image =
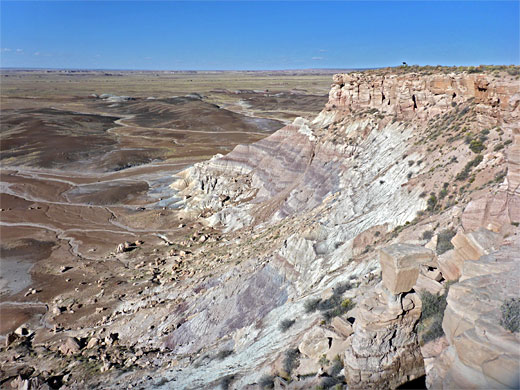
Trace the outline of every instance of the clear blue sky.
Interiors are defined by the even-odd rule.
[[[519,1],[399,2],[352,1],[334,2],[201,2],[197,1],[169,2],[134,1],[130,2],[79,1],[59,2],[1,1],[1,66],[7,67],[138,69],[270,69],[377,67],[399,65],[403,60],[409,64],[438,65],[519,64]]]

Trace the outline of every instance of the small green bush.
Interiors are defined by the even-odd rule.
[[[262,389],[273,389],[274,387],[274,377],[270,375],[265,375],[261,377],[259,381],[259,384]]]
[[[331,362],[327,359],[326,354],[323,354],[320,358],[318,362],[321,366],[325,367],[329,365],[330,363]]]
[[[439,193],[439,199],[441,199],[445,198],[448,193],[448,192],[447,188],[443,188]]]
[[[435,340],[443,336],[444,332],[442,326],[442,318],[435,318],[428,328],[428,329],[422,336],[422,341],[425,343]]]
[[[283,368],[286,373],[290,375],[293,370],[298,366],[300,354],[299,350],[296,348],[292,348],[288,350],[285,353],[283,364]]]
[[[503,180],[507,175],[507,169],[504,170],[496,174],[494,181],[498,183],[502,182]]]
[[[322,312],[323,319],[328,322],[333,318],[341,315],[346,313],[354,307],[354,302],[350,299],[341,299],[344,292],[352,288],[351,282],[345,282],[337,285],[333,288],[333,295],[329,298],[325,300],[320,301],[318,305],[318,309]]]
[[[279,329],[283,332],[287,331],[295,322],[295,320],[291,319],[285,319],[281,321],[279,325]]]
[[[440,295],[433,294],[427,291],[423,291],[421,295],[422,306],[421,319],[425,320],[434,317],[438,317],[445,309],[447,304],[446,299],[446,294]]]
[[[310,298],[312,299],[308,299],[304,304],[304,308],[306,313],[310,313],[314,312],[318,309],[319,303],[320,305],[321,299],[319,298]]]
[[[422,233],[422,239],[425,240],[429,240],[433,237],[433,233],[435,233],[431,230],[427,230]]]
[[[456,232],[452,229],[446,229],[438,234],[438,238],[436,250],[437,254],[442,254],[449,250],[454,248],[452,242],[451,244],[451,239],[455,236]]]
[[[434,211],[437,204],[437,196],[436,198],[435,194],[431,194],[427,201],[427,210],[431,212],[432,211]]]
[[[467,179],[472,168],[478,166],[483,159],[483,156],[479,154],[472,160],[467,163],[462,171],[458,173],[455,179],[459,181]]]
[[[442,295],[434,295],[427,291],[421,292],[422,309],[419,327],[421,339],[421,341],[425,343],[436,339],[443,336],[444,334],[442,327],[443,316],[447,305],[446,299],[448,294],[449,284],[447,284],[445,293]]]
[[[470,141],[470,147],[469,145],[470,150],[477,154],[481,152],[481,151],[485,149],[485,147],[480,139],[478,140],[474,139]]]
[[[503,303],[501,307],[502,317],[500,323],[504,328],[514,333],[519,332],[520,330],[520,298],[511,298]]]

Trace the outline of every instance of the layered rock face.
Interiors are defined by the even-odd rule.
[[[437,360],[432,371],[428,376],[428,387],[433,389],[464,388],[494,389],[517,388],[520,384],[520,336],[505,329],[501,324],[502,315],[501,307],[507,299],[518,298],[518,288],[520,284],[520,265],[518,251],[520,244],[519,235],[507,240],[500,249],[475,261],[465,261],[460,282],[451,287],[448,297],[448,305],[444,316],[443,327],[450,346]]]
[[[520,100],[513,81],[484,75],[374,75],[361,73],[335,76],[327,107],[311,122],[299,119],[267,138],[252,145],[236,147],[233,152],[196,165],[178,175],[174,186],[185,198],[182,211],[188,215],[203,217],[207,223],[240,238],[240,253],[234,258],[248,257],[255,271],[269,263],[283,282],[276,287],[288,291],[263,317],[262,326],[252,322],[232,331],[248,337],[235,337],[233,362],[242,362],[235,388],[252,384],[261,374],[251,374],[252,367],[264,367],[264,372],[277,374],[284,351],[271,355],[282,345],[297,349],[302,358],[292,374],[302,376],[299,381],[282,384],[286,388],[306,388],[305,376],[323,371],[318,362],[320,354],[330,360],[336,353],[344,358],[346,382],[354,388],[392,388],[425,374],[415,327],[421,314],[421,301],[411,288],[437,293],[444,288],[445,280],[456,280],[465,268],[478,263],[476,255],[492,253],[496,247],[493,234],[511,234],[518,219],[514,208],[517,201],[517,141],[509,142],[517,132]],[[357,301],[353,328],[345,316],[335,318],[329,326],[319,325],[315,316],[302,314],[302,299],[318,296],[338,283],[348,279],[357,281],[359,287],[348,298]],[[203,317],[192,308],[186,322],[169,337],[170,348],[185,341],[201,338],[210,343],[205,334],[223,335],[226,330],[211,321],[203,324],[200,318],[212,318],[212,305],[206,305]],[[486,146],[470,180],[460,181],[455,178],[476,155],[465,142],[464,137],[475,137],[479,134],[487,134]],[[441,252],[437,234],[429,244],[422,232],[442,233],[446,228],[459,233],[453,241],[455,248],[434,258],[432,250]],[[175,375],[177,382],[187,386],[200,385],[202,374],[189,369]],[[270,320],[295,317],[297,323],[282,334]],[[231,278],[234,285],[248,278],[246,269]],[[266,245],[254,244],[262,250],[249,254],[248,244],[256,240]],[[376,248],[383,248],[386,258],[379,266]],[[382,271],[384,289],[373,278]],[[212,378],[218,377],[217,363],[211,365]],[[225,302],[219,302],[219,319],[224,315]],[[201,346],[195,342],[187,350],[183,344],[182,351],[193,351]],[[444,378],[446,371],[440,370],[435,378]],[[507,166],[508,170],[503,176],[498,176]],[[474,232],[480,227],[486,231]]]
[[[424,375],[424,365],[415,329],[421,314],[421,300],[415,292],[410,293],[418,278],[420,266],[432,260],[432,252],[424,248],[411,245],[395,244],[380,251],[380,261],[382,268],[383,286],[376,287],[371,293],[367,294],[355,310],[354,331],[345,354],[345,375],[350,389],[373,389],[394,388]]]
[[[473,98],[477,104],[484,104],[487,112],[512,111],[519,105],[518,97],[511,99],[518,91],[516,86],[510,82],[500,81],[492,81],[489,76],[481,75],[431,75],[427,76],[414,74],[393,75],[339,74],[334,76],[334,83],[329,94],[329,101],[325,109],[332,110],[357,111],[369,108],[376,108],[382,112],[392,114],[398,117],[410,119],[416,117],[423,119],[428,119],[448,109],[452,103],[459,103]]]
[[[354,333],[349,347],[345,353],[345,376],[350,389],[374,389],[393,388],[424,375],[424,365],[416,333],[416,326],[421,314],[421,301],[417,294],[409,294],[399,298],[399,302],[390,306],[388,300],[393,299],[388,292],[378,289],[372,294],[368,294],[356,309],[356,320],[354,324]]]
[[[469,203],[462,218],[463,227],[468,230],[475,230],[480,227],[484,227],[505,234],[509,232],[511,224],[520,221],[520,121],[517,114],[514,117],[516,122],[512,123],[512,128],[513,142],[507,153],[507,174],[506,179],[496,192],[487,194]],[[518,113],[518,106],[513,113]]]

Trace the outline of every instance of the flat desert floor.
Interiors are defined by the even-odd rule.
[[[252,143],[267,136],[299,116],[312,118],[324,107],[333,72],[190,72],[38,71],[4,70],[1,75],[0,268],[0,338],[23,323],[37,321],[47,311],[53,298],[67,292],[79,292],[110,271],[114,291],[126,280],[116,274],[118,267],[125,267],[114,255],[117,245],[124,241],[142,241],[156,246],[169,237],[186,233],[193,221],[180,220],[176,207],[176,194],[169,186],[175,179],[175,173],[190,165],[219,153],[226,154],[238,144]],[[84,314],[80,307],[64,316],[63,326],[73,326]]]

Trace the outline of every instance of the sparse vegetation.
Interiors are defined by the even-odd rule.
[[[298,366],[300,354],[299,350],[296,348],[291,348],[285,352],[283,364],[283,368],[285,372],[289,375],[291,374],[294,369]]]
[[[435,210],[437,203],[437,198],[435,194],[433,192],[428,199],[427,202],[427,210],[431,212]]]
[[[263,390],[269,389],[273,389],[274,387],[274,377],[271,375],[265,375],[261,377],[258,384],[260,385],[261,389],[265,389]]]
[[[469,145],[470,150],[477,154],[481,152],[481,151],[485,149],[485,146],[484,146],[482,141],[473,139],[473,140],[470,141],[470,147]]]
[[[306,313],[310,313],[315,312],[318,308],[319,303],[320,305],[321,299],[319,298],[310,298],[312,299],[308,299],[304,304],[304,308]]]
[[[429,240],[433,237],[433,233],[435,233],[431,230],[427,230],[423,232],[421,237],[422,237],[423,240]]]
[[[502,316],[500,323],[504,328],[514,333],[519,332],[520,330],[520,298],[511,298],[503,303],[501,307]]]
[[[495,152],[499,151],[504,148],[504,144],[502,143],[500,143],[496,145],[495,146],[493,149]]]
[[[419,326],[419,332],[422,342],[425,343],[436,339],[443,336],[444,332],[442,328],[442,322],[447,304],[446,300],[449,288],[449,284],[446,284],[445,294],[439,295],[435,295],[427,291],[421,292],[422,310]]]
[[[449,250],[454,248],[452,242],[451,244],[451,239],[455,236],[456,232],[455,230],[451,229],[448,229],[444,230],[438,234],[438,238],[436,250],[437,254],[442,254]]]
[[[223,360],[234,353],[233,352],[232,350],[222,350],[217,353],[216,358],[219,360]]]
[[[462,171],[458,173],[455,179],[459,181],[467,179],[472,168],[478,166],[483,159],[483,156],[479,154],[472,160],[467,163]]]
[[[502,182],[505,177],[506,177],[507,173],[507,169],[504,170],[497,173],[494,179],[495,182],[498,183]]]
[[[281,321],[279,325],[279,329],[283,332],[287,331],[295,322],[295,320],[291,319],[285,319]]]
[[[448,189],[449,183],[444,183],[443,186],[442,190],[439,193],[439,197],[438,195],[439,200],[440,200],[446,197],[448,193]]]
[[[323,376],[317,389],[329,389],[333,387],[336,389],[342,389],[345,381],[345,377],[341,373],[343,369],[344,365],[342,359],[338,355],[334,358],[332,362],[327,359],[325,354],[320,358],[319,363],[324,367],[331,365],[327,370],[330,376]]]
[[[490,65],[468,66],[453,66],[431,65],[422,66],[416,65],[403,65],[405,64],[395,67],[390,67],[371,70],[367,70],[364,72],[369,74],[374,73],[378,74],[385,73],[418,73],[423,75],[445,73],[443,74],[454,73],[460,73],[465,72],[470,73],[489,73],[502,71],[512,76],[516,76],[520,75],[520,67],[516,65]]]
[[[320,302],[317,308],[322,312],[323,318],[327,323],[333,318],[341,315],[347,312],[354,307],[354,302],[350,299],[342,299],[342,294],[353,286],[348,282],[347,282],[339,284],[333,288],[333,295],[329,298]]]
[[[330,362],[327,358],[325,354],[323,354],[320,358],[318,362],[321,366],[327,366],[331,363]]]
[[[350,299],[342,299],[342,294],[353,287],[349,282],[345,282],[337,285],[333,288],[333,293],[330,298],[323,300],[319,298],[315,298],[307,300],[304,305],[305,311],[309,313],[319,310],[321,311],[325,322],[329,322],[334,317],[344,314],[354,307],[354,302]]]

